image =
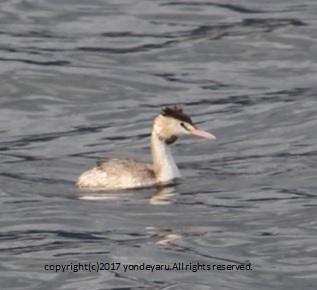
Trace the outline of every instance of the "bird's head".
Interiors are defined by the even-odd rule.
[[[158,138],[162,140],[167,144],[171,144],[175,142],[178,137],[185,135],[190,135],[199,137],[207,139],[216,139],[215,136],[207,132],[200,130],[199,131],[188,115],[184,113],[182,109],[175,106],[176,107],[167,107],[162,110],[160,115],[155,118],[153,128],[153,133],[157,134]]]

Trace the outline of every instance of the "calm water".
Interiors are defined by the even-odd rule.
[[[94,1],[2,0],[0,6],[0,157],[1,163],[0,182],[1,220],[0,245],[1,289],[282,289],[315,289],[317,280],[317,197],[316,193],[317,145],[317,4],[315,0],[235,1],[129,1]],[[94,165],[97,159],[107,156],[129,156],[149,161],[149,131],[153,118],[164,105],[181,104],[200,128],[211,132],[218,137],[216,143],[185,137],[174,146],[174,152],[184,178],[177,186],[159,192],[155,189],[137,190],[117,193],[83,192],[73,187],[73,181],[83,171]],[[189,266],[187,270],[124,270],[126,265],[171,265],[175,263]],[[252,270],[189,270],[198,265],[251,265]],[[75,272],[75,265],[98,263],[114,263],[109,271],[91,272],[84,270]],[[57,272],[43,269],[68,264],[69,270]]]

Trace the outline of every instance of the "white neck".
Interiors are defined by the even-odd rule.
[[[159,137],[156,132],[152,132],[151,139],[151,146],[153,162],[154,170],[157,182],[166,182],[171,180],[175,178],[180,178],[180,173],[171,153],[169,145],[168,145],[162,140]]]

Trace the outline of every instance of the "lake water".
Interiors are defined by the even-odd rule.
[[[121,1],[3,0],[0,4],[0,158],[1,162],[0,183],[0,245],[1,289],[198,289],[315,289],[317,280],[317,184],[316,180],[317,160],[317,2],[312,0],[238,1],[161,1],[129,0]],[[127,156],[150,161],[149,137],[152,120],[165,105],[181,105],[199,127],[216,135],[215,142],[192,138],[181,138],[172,149],[184,179],[178,185],[158,191],[154,188],[121,192],[97,192],[81,191],[72,186],[76,177],[102,157]],[[93,271],[98,263],[100,271]],[[164,270],[169,265],[175,269]]]

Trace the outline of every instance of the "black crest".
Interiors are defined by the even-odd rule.
[[[182,109],[177,107],[177,106],[172,107],[167,107],[163,109],[162,110],[161,114],[164,116],[174,118],[180,121],[186,122],[194,126],[194,125],[191,119],[188,115],[184,113]]]

